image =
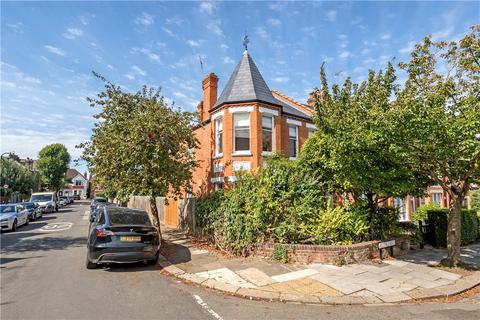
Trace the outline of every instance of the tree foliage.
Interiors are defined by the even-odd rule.
[[[35,177],[33,173],[26,168],[20,164],[12,160],[8,159],[1,159],[0,174],[1,180],[0,184],[2,195],[7,196],[13,193],[27,194],[31,193],[35,186]],[[7,189],[2,188],[4,185],[8,185]]]
[[[315,108],[316,114],[315,121],[318,131],[308,139],[302,149],[301,158],[303,163],[316,175],[329,182],[332,191],[342,193],[348,191],[357,201],[360,195],[365,195],[369,202],[371,214],[375,214],[378,202],[381,197],[394,196],[402,196],[414,192],[421,192],[428,182],[404,166],[404,156],[392,148],[392,138],[389,133],[390,121],[389,113],[393,106],[392,97],[398,88],[394,84],[396,79],[393,66],[389,64],[385,72],[381,71],[377,72],[370,71],[368,79],[360,84],[355,84],[348,78],[342,86],[334,84],[330,89],[327,80],[324,67],[321,68],[321,87],[314,92],[316,98]]]
[[[39,158],[36,165],[41,177],[42,183],[48,188],[52,190],[57,191],[63,187],[66,182],[66,172],[69,166],[70,160],[70,156],[65,146],[59,143],[56,143],[45,146],[39,153]]]
[[[400,67],[407,72],[408,76],[404,89],[400,92],[391,114],[393,121],[392,133],[395,148],[405,156],[405,168],[427,176],[436,184],[440,185],[450,196],[450,207],[448,229],[448,258],[445,262],[451,265],[457,265],[460,257],[460,237],[461,233],[460,212],[463,199],[473,183],[480,183],[480,140],[476,137],[480,132],[480,26],[473,26],[471,32],[458,41],[434,43],[431,37],[426,37],[422,43],[417,44],[408,62],[400,63]]]
[[[196,166],[192,151],[198,145],[192,131],[195,124],[195,117],[193,113],[184,112],[166,103],[158,90],[145,86],[139,91],[135,93],[124,92],[121,87],[110,83],[105,78],[93,73],[104,82],[104,90],[98,94],[96,98],[89,98],[90,105],[101,110],[94,116],[97,120],[93,129],[91,140],[78,146],[84,148],[82,158],[86,161],[97,184],[101,186],[110,196],[125,200],[134,195],[150,196],[151,206],[158,223],[158,214],[155,203],[155,197],[165,196],[170,192],[175,195],[179,195],[182,190],[189,187],[192,171]]]

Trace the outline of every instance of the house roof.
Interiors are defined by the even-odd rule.
[[[237,103],[254,101],[258,101],[274,105],[281,107],[284,113],[304,118],[311,119],[311,114],[300,108],[296,107],[289,101],[277,99],[269,88],[249,53],[245,50],[216,103],[212,107],[211,111],[227,103]]]
[[[226,103],[232,103],[254,101],[261,101],[277,105],[278,101],[273,96],[265,81],[247,50],[245,50],[241,59],[234,70],[221,94],[219,98],[212,108],[212,110]]]
[[[79,175],[83,178],[85,179],[85,177],[79,172],[75,169],[69,169],[71,168],[67,169],[67,171],[66,176],[70,179],[72,179]]]

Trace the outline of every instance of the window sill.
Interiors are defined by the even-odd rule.
[[[273,151],[262,151],[261,155],[264,156],[272,156],[276,153]]]
[[[296,157],[289,157],[290,160],[294,160],[298,158]]]
[[[235,152],[232,152],[232,155],[233,157],[238,156],[252,156],[252,155],[251,151],[244,151],[238,152],[239,151]]]
[[[223,153],[215,155],[214,156],[212,159],[215,159],[213,160],[218,159],[219,159],[223,157]]]

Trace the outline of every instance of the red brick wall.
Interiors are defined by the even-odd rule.
[[[341,245],[337,246],[333,245],[314,245],[292,244],[285,244],[288,254],[290,262],[309,263],[324,263],[338,265],[357,263],[378,257],[378,245],[379,241],[371,241],[367,242],[349,245]],[[254,255],[271,258],[273,253],[274,245],[275,244],[269,243],[258,244],[255,250]]]

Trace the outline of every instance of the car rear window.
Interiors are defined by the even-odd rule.
[[[111,225],[151,225],[150,221],[146,212],[137,211],[129,210],[108,210],[108,217]]]
[[[95,198],[94,201],[99,203],[103,203],[107,202],[107,200],[102,198]]]

